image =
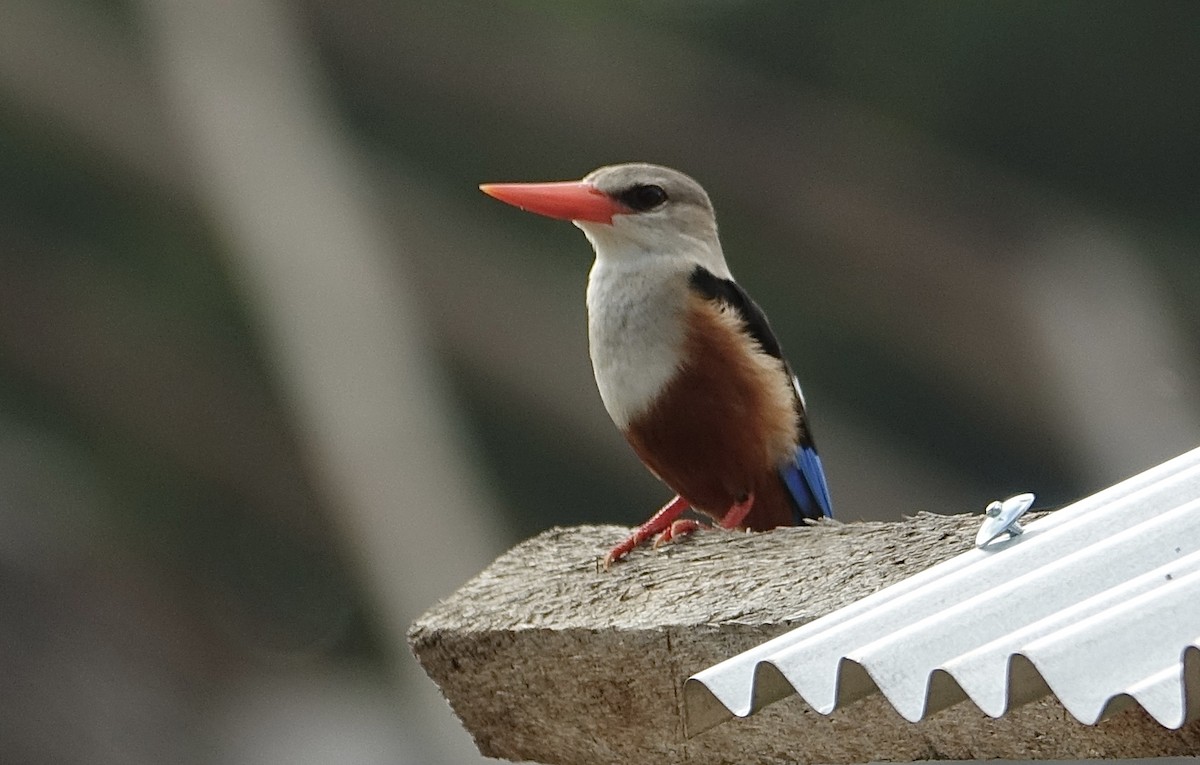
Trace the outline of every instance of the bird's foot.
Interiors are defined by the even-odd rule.
[[[609,552],[604,558],[602,564],[604,569],[608,570],[612,564],[624,557],[634,549],[653,537],[665,532],[673,526],[677,518],[690,507],[690,502],[677,495],[646,522],[640,526],[628,537]]]
[[[688,519],[680,519],[674,521],[656,536],[652,546],[656,548],[702,529],[711,529],[712,527],[699,521]],[[719,522],[719,526],[726,530],[734,529],[740,526],[753,506],[755,495],[751,492],[731,507]]]
[[[693,533],[698,530],[712,528],[707,525],[695,520],[689,519],[681,519],[675,521],[669,526],[655,537],[652,547],[656,549],[661,546]]]
[[[754,503],[754,492],[749,492],[740,500],[730,507],[730,508],[720,520],[719,525],[725,529],[733,529],[739,527],[752,508]]]

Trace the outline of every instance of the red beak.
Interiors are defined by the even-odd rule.
[[[481,191],[499,200],[527,211],[556,219],[605,223],[611,223],[613,215],[628,212],[620,204],[593,186],[581,181],[568,182],[483,184],[479,187]]]

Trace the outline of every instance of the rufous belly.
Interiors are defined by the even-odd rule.
[[[794,523],[792,501],[778,473],[778,465],[793,454],[798,435],[792,388],[782,362],[762,352],[742,329],[738,317],[710,302],[698,298],[689,305],[683,351],[679,370],[645,411],[631,421],[624,434],[640,458],[664,483],[692,503],[693,507],[719,521],[731,506],[754,494],[754,504],[741,526],[761,530]]]

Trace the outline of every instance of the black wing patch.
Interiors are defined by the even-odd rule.
[[[690,287],[705,298],[719,302],[735,311],[742,320],[748,333],[760,346],[764,352],[780,361],[784,371],[796,391],[794,374],[789,365],[763,311],[740,286],[731,280],[717,277],[702,266],[697,265],[688,278]],[[803,401],[797,391],[793,398],[801,445],[813,447],[813,440],[809,430]]]
[[[743,321],[749,334],[760,346],[765,353],[785,363],[779,343],[772,331],[764,313],[743,289],[731,280],[719,278],[701,266],[696,266],[689,278],[689,283],[692,288],[707,299],[720,302],[735,310]]]
[[[689,286],[704,298],[718,302],[736,312],[743,322],[749,335],[756,341],[764,352],[779,360],[793,391],[793,404],[799,440],[795,450],[795,458],[780,467],[780,476],[792,498],[796,524],[802,522],[801,518],[817,519],[823,516],[832,517],[832,506],[822,466],[808,426],[804,403],[799,392],[799,387],[763,312],[742,288],[731,280],[719,278],[701,266],[696,266],[689,278]]]

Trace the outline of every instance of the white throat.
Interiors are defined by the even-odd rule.
[[[650,406],[679,369],[685,329],[684,319],[688,298],[688,278],[698,264],[723,278],[731,278],[718,244],[715,249],[695,240],[686,241],[687,249],[650,252],[615,235],[608,225],[577,224],[585,231],[596,252],[596,260],[590,272],[587,293],[590,353],[599,393],[613,422],[623,430]]]

